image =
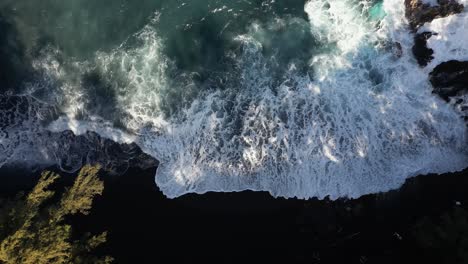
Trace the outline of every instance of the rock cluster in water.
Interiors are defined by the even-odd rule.
[[[405,0],[406,17],[407,17],[409,24],[413,31],[415,31],[426,22],[430,22],[435,19],[445,17],[454,14],[461,13],[465,7],[461,4],[460,4],[455,0],[437,0],[438,6],[432,6],[419,0]]]
[[[438,33],[424,31],[422,32],[417,32],[423,25],[437,18],[441,18],[460,13],[465,9],[463,5],[454,0],[438,0],[436,6],[432,6],[419,0],[405,0],[405,13],[412,31],[415,32],[414,41],[414,45],[412,49],[414,55],[418,63],[422,67],[426,67],[434,58],[434,51],[427,46],[427,40]],[[452,103],[465,115],[464,117],[468,122],[468,103],[466,99],[468,94],[468,61],[462,61],[452,60],[450,61],[442,62],[431,71],[429,78],[433,88],[433,92],[438,95],[446,101]]]

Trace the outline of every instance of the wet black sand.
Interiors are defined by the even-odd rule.
[[[154,184],[155,168],[143,171],[132,167],[124,176],[102,176],[105,180],[104,195],[97,200],[90,216],[73,218],[76,234],[86,231],[99,232],[109,230],[109,241],[99,252],[114,256],[117,263],[197,263],[201,262],[232,263],[268,262],[299,263],[442,263],[449,254],[455,254],[457,249],[432,250],[421,248],[413,234],[415,224],[427,217],[437,222],[442,214],[458,207],[468,206],[468,170],[452,174],[419,176],[411,179],[399,190],[382,194],[368,195],[356,200],[322,201],[316,200],[304,201],[292,199],[275,199],[266,193],[243,192],[239,193],[210,193],[203,195],[188,195],[172,200],[165,198]],[[4,196],[32,186],[37,175],[17,177],[25,173],[3,170],[0,175],[3,179],[0,188],[0,195]],[[73,176],[64,176],[64,183],[70,182]]]

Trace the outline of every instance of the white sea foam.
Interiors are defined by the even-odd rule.
[[[466,130],[463,122],[447,105],[431,95],[425,72],[419,69],[410,56],[411,38],[404,22],[403,2],[384,4],[388,15],[381,30],[377,32],[361,15],[356,7],[343,1],[311,1],[306,6],[313,33],[328,42],[335,42],[338,50],[314,57],[311,61],[316,73],[313,80],[292,71],[287,81],[276,87],[271,87],[270,77],[262,59],[261,44],[245,35],[240,38],[246,47],[245,52],[239,59],[242,83],[236,97],[229,97],[217,92],[197,102],[188,110],[189,121],[172,125],[170,134],[162,137],[165,141],[152,145],[155,150],[160,146],[165,146],[157,155],[162,161],[156,180],[161,189],[171,198],[189,192],[256,190],[266,190],[274,195],[290,197],[356,197],[366,193],[382,191],[398,187],[407,177],[422,173],[459,170],[467,165],[466,147]],[[398,59],[378,48],[382,35],[403,43],[404,56]],[[232,110],[220,113],[213,109],[225,109],[224,105],[234,103],[234,111],[240,127],[231,127]],[[277,90],[278,95],[273,94],[272,89]]]
[[[285,82],[274,88],[261,54],[262,45],[246,35],[238,38],[244,42],[245,52],[239,59],[241,83],[235,97],[218,92],[195,102],[185,115],[189,118],[182,123],[172,123],[170,132],[157,140],[151,138],[141,141],[149,149],[154,149],[162,162],[156,178],[157,183],[167,196],[174,197],[190,192],[256,190],[266,190],[276,196],[297,197],[356,197],[368,193],[388,190],[400,186],[407,177],[422,173],[434,172],[438,173],[462,169],[467,166],[465,125],[452,109],[431,94],[426,73],[420,69],[409,55],[411,38],[403,24],[391,24],[377,32],[350,3],[339,1],[311,2],[305,7],[311,19],[313,33],[324,38],[326,42],[336,42],[337,50],[314,57],[311,61],[316,73],[313,80],[292,71]],[[378,48],[382,36],[389,36],[403,44],[404,56],[400,59]],[[402,3],[394,10],[395,3],[384,4],[390,17],[384,23],[402,19]],[[222,111],[227,105],[232,109]]]
[[[1,124],[0,135],[0,167],[21,160],[25,163],[36,163],[36,156],[40,156],[41,148],[33,148],[29,150],[30,147],[38,142],[34,142],[34,135],[40,133],[39,124],[41,118],[44,112],[44,108],[39,107],[31,102],[30,98],[26,97],[11,98],[7,96],[0,95],[0,120]],[[44,154],[44,159],[38,162],[46,164],[54,163],[48,158],[48,154]],[[39,144],[35,146],[41,146]]]
[[[150,25],[135,36],[139,44],[136,48],[127,48],[123,45],[111,52],[96,54],[95,61],[81,62],[65,66],[50,58],[41,62],[46,71],[55,72],[50,78],[57,80],[55,101],[59,101],[65,116],[50,124],[48,128],[56,131],[70,129],[78,133],[91,130],[118,141],[126,142],[134,141],[145,151],[161,161],[156,177],[156,182],[165,195],[172,198],[191,192],[258,190],[268,191],[275,196],[307,198],[314,197],[358,197],[365,194],[384,191],[399,187],[407,178],[419,174],[455,171],[468,167],[467,133],[465,124],[456,111],[432,94],[425,69],[420,69],[411,55],[412,40],[404,16],[403,0],[386,0],[383,6],[387,14],[378,28],[375,22],[366,18],[367,3],[358,7],[353,1],[335,0],[314,0],[307,3],[305,9],[310,19],[311,33],[328,48],[310,58],[311,75],[299,72],[291,63],[278,81],[272,75],[271,65],[263,54],[263,44],[256,36],[262,25],[256,25],[246,34],[235,37],[242,47],[242,52],[231,55],[236,63],[223,86],[201,91],[191,80],[189,74],[181,74],[175,82],[168,77],[172,64],[162,53],[158,34]],[[92,70],[104,76],[116,94],[115,108],[125,129],[125,133],[112,126],[113,122],[90,111],[89,102],[93,100],[88,88],[72,74]],[[401,58],[391,52],[394,42],[400,42],[403,54]],[[171,109],[177,101],[178,109]]]
[[[421,32],[431,32],[436,33],[428,39],[427,46],[434,51],[434,58],[427,67],[432,69],[442,62],[453,60],[462,60],[460,61],[468,60],[468,12],[464,12],[464,13],[436,19],[429,23],[427,23],[418,30]]]

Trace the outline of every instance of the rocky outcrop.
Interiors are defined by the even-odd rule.
[[[454,60],[442,63],[436,67],[434,69],[430,74],[430,81],[434,88],[434,92],[440,96],[447,101],[449,101],[449,98],[458,95],[468,93],[468,61],[457,61]]]
[[[438,5],[432,6],[428,4],[424,4],[421,0],[405,0],[405,13],[412,31],[417,32],[420,27],[425,23],[430,22],[435,19],[444,17],[455,14],[460,13],[464,10],[464,6],[455,0],[437,0]],[[433,60],[433,50],[427,47],[427,40],[435,33],[427,32],[420,33],[416,33],[414,41],[414,45],[412,49],[414,57],[415,57],[419,65],[423,67],[427,66]]]
[[[422,32],[424,33],[419,33],[415,35],[414,40],[414,46],[412,47],[412,51],[419,65],[423,67],[427,66],[434,58],[433,56],[434,52],[433,50],[427,47],[427,40],[435,33],[427,32]]]
[[[60,145],[60,149],[56,148],[54,154],[57,158],[57,164],[63,171],[72,171],[86,164],[100,164],[105,171],[114,175],[121,175],[125,173],[129,167],[138,168],[144,170],[158,166],[158,161],[152,157],[143,152],[140,147],[134,143],[128,144],[120,144],[108,139],[102,137],[98,134],[94,132],[87,132],[82,135],[75,135],[71,130],[58,133],[51,133],[50,138],[55,142],[50,142]]]
[[[413,32],[415,33],[414,38],[414,45],[412,48],[412,52],[418,63],[422,67],[426,67],[434,58],[434,51],[428,47],[427,42],[431,37],[438,34],[433,32],[423,31],[419,29],[424,23],[431,22],[432,20],[463,12],[464,6],[455,0],[437,0],[438,5],[432,6],[428,4],[424,4],[421,0],[405,0],[406,17]],[[453,60],[444,62],[435,67],[429,75],[430,81],[433,87],[433,92],[442,98],[450,104],[464,117],[465,121],[468,121],[468,61],[459,61]]]
[[[436,67],[434,69],[430,74],[430,81],[434,88],[433,92],[451,104],[461,115],[468,124],[468,61],[459,61],[453,60],[442,63]]]
[[[438,0],[438,6],[432,6],[428,4],[424,4],[421,0],[405,0],[405,6],[406,16],[409,22],[409,24],[412,30],[415,31],[426,22],[430,22],[435,19],[448,16],[454,14],[461,13],[465,7],[461,4],[460,4],[455,0]]]

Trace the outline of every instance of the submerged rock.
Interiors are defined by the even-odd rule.
[[[398,58],[402,58],[401,57],[403,54],[403,50],[401,44],[399,42],[395,42],[393,46],[392,47],[392,51],[394,55]]]
[[[430,81],[434,88],[434,92],[447,101],[452,97],[457,95],[464,94],[468,92],[468,61],[459,61],[454,60],[450,61],[444,62],[434,68],[434,69],[430,74]]]
[[[405,0],[405,8],[406,16],[409,22],[411,29],[415,31],[426,22],[430,22],[435,19],[448,16],[454,14],[460,13],[464,10],[464,6],[455,0],[437,0],[438,5],[434,6],[424,3],[420,0]]]

